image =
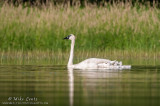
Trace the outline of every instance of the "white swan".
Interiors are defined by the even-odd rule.
[[[71,46],[70,55],[67,67],[69,68],[78,69],[130,69],[131,67],[131,65],[122,65],[122,62],[108,60],[108,59],[92,58],[87,59],[77,64],[73,64],[74,49],[75,41],[75,36],[72,34],[69,35],[63,39],[67,39],[71,40]]]

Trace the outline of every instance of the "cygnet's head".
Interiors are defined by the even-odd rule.
[[[76,37],[72,34],[69,35],[63,39],[65,39],[74,40],[75,38]]]

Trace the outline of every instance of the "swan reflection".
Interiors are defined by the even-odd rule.
[[[69,98],[70,106],[73,106],[74,101],[73,103],[74,99],[73,100],[74,96],[74,80],[73,69],[71,68],[69,69],[68,69],[69,83]]]
[[[84,89],[87,94],[88,90],[93,90],[98,87],[97,86],[101,85],[101,87],[106,87],[106,85],[113,85],[113,83],[108,80],[111,80],[115,78],[117,79],[117,78],[119,79],[123,76],[121,76],[123,71],[117,70],[75,70],[72,68],[68,68],[69,85],[69,102],[70,106],[73,106],[74,104],[74,95],[75,97],[74,91],[78,90],[78,87],[76,90],[74,87],[74,75],[75,75],[77,79],[77,77],[81,77],[82,78],[84,83],[82,84],[85,84],[80,86],[83,86],[83,91]],[[106,83],[102,83],[105,81],[107,81]],[[97,83],[98,82],[100,83]]]

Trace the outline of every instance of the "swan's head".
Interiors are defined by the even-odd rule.
[[[63,39],[65,39],[74,40],[75,38],[76,37],[72,34],[69,35]]]

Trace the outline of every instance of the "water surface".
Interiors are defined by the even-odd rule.
[[[160,105],[160,66],[133,66],[131,70],[69,70],[64,66],[59,65],[55,66],[44,66],[22,65],[24,66],[18,65],[0,66],[0,101],[1,105],[5,104],[5,106],[9,104],[21,104],[25,105],[32,104],[45,104],[57,106],[92,106],[90,105],[99,106],[156,106]]]

